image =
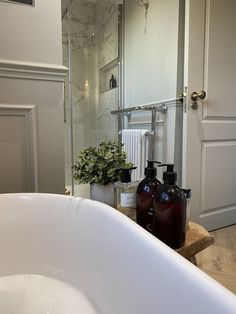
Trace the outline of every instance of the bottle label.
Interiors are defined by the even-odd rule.
[[[120,204],[121,202],[121,207],[136,207],[136,193],[121,193],[121,197]]]

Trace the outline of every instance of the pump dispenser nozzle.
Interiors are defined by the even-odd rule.
[[[155,167],[154,168],[154,163],[161,164],[161,162],[152,160],[147,160],[147,167],[145,168],[145,172],[144,172],[146,177],[153,178],[155,178],[157,173],[157,171]]]
[[[134,170],[138,167],[131,167],[127,168],[121,168],[117,169],[119,175],[120,181],[126,183],[124,182],[128,183],[126,182],[131,182],[131,174],[132,170]]]
[[[160,164],[162,165],[158,165],[158,167],[161,167],[166,166],[167,168],[167,172],[166,170],[163,174],[163,178],[164,184],[171,184],[171,185],[176,183],[177,179],[177,174],[178,173],[174,172],[174,164]]]

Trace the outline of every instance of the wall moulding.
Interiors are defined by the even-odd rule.
[[[68,70],[65,66],[61,65],[50,64],[36,63],[25,62],[9,60],[0,59],[0,77],[13,78],[25,79],[34,80],[49,81],[64,82]]]
[[[1,176],[4,178],[14,178],[9,182],[5,179],[4,187],[1,185],[0,189],[1,193],[20,192],[38,192],[38,164],[37,155],[38,145],[37,122],[37,110],[36,105],[0,104],[1,135],[2,134],[0,147],[2,152],[1,157],[1,164],[5,166],[1,166]]]

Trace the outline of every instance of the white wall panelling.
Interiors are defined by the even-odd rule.
[[[6,105],[2,104],[0,107],[0,148],[1,152],[0,157],[0,175],[1,179],[0,184],[0,193],[9,192],[38,192],[38,175],[37,152],[37,145],[36,106],[32,105]]]
[[[7,105],[10,112],[20,111],[21,115],[7,116],[11,124],[5,123],[4,135],[1,134],[1,143],[9,139],[11,133],[16,140],[19,132],[18,144],[12,145],[12,149],[17,147],[22,155],[15,156],[19,163],[12,161],[15,167],[9,167],[1,181],[9,181],[8,191],[23,189],[27,190],[52,193],[64,193],[65,183],[64,158],[64,129],[63,120],[64,82],[67,70],[62,64],[62,42],[61,19],[61,1],[55,0],[41,0],[35,2],[35,6],[19,5],[0,1],[0,19],[1,23],[0,34],[0,104]],[[31,180],[30,188],[25,181],[23,186],[19,185],[16,189],[14,179],[17,172],[21,178],[28,171],[27,181]],[[33,123],[34,127],[30,128],[26,131],[27,126],[32,124],[35,108],[37,108],[37,123]],[[23,115],[23,108],[32,104],[36,107]],[[10,161],[12,155],[9,149],[5,156],[6,161]],[[1,116],[1,121],[6,121],[6,116]],[[26,117],[32,115],[27,121]],[[22,156],[21,163],[18,159]],[[24,139],[22,134],[26,134]]]
[[[37,145],[38,149],[38,189],[40,192],[63,193],[64,189],[65,174],[64,169],[64,139],[63,116],[63,101],[64,97],[63,92],[63,87],[64,83],[60,77],[58,82],[53,75],[53,80],[47,79],[52,77],[50,72],[45,79],[39,74],[35,73],[33,78],[28,78],[27,66],[18,77],[14,77],[12,72],[10,76],[6,76],[7,69],[4,73],[0,70],[0,103],[9,105],[10,106],[25,106],[25,104],[34,104],[37,108],[37,137],[38,141]],[[9,177],[13,177],[15,173],[9,173]]]
[[[64,82],[67,69],[66,67],[60,65],[48,64],[44,64],[28,62],[22,62],[10,60],[6,60],[0,59],[0,77],[6,77],[19,78],[36,80],[51,81],[62,81]]]

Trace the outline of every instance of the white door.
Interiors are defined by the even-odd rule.
[[[186,28],[185,71],[185,85],[187,89],[186,106],[184,114],[183,177],[183,186],[192,188],[191,211],[191,219],[203,225],[209,229],[213,229],[236,223],[236,20],[235,16],[236,10],[236,0],[186,0]],[[199,97],[195,103],[191,98],[191,92],[200,93],[201,89],[206,92],[206,98],[202,101]]]

